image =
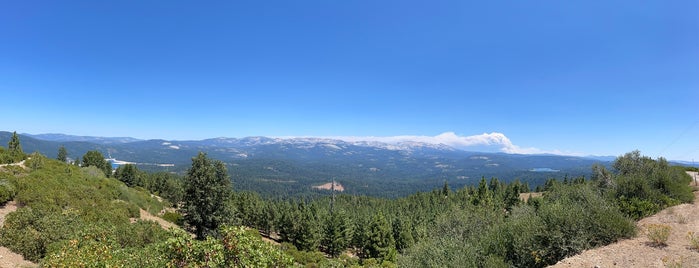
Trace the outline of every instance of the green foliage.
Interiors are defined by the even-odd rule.
[[[327,263],[327,259],[324,254],[318,251],[307,251],[299,250],[291,243],[286,242],[281,244],[281,249],[287,254],[293,258],[294,262],[307,267],[316,267],[321,266]]]
[[[641,155],[637,150],[617,158],[613,166],[619,173],[612,184],[616,186],[609,190],[610,194],[617,200],[622,211],[634,219],[638,219],[656,213],[665,207],[693,201],[692,189],[689,185],[691,179],[682,168],[670,167],[667,161],[662,158],[655,160]],[[598,173],[605,173],[603,169]]]
[[[166,220],[179,226],[181,226],[184,224],[184,220],[182,215],[180,213],[167,211],[162,215],[162,218]]]
[[[206,154],[200,152],[197,157],[193,158],[191,168],[188,170],[184,185],[184,206],[182,210],[186,224],[192,227],[198,239],[203,239],[207,236],[215,233],[217,228],[230,220],[232,213],[225,204],[231,198],[232,190],[225,166],[221,161],[213,160],[209,159]]]
[[[21,178],[12,180],[17,193],[15,199],[23,207],[7,216],[4,226],[0,231],[0,243],[16,252],[21,253],[26,259],[37,261],[50,253],[60,249],[68,240],[84,236],[88,230],[104,232],[121,247],[130,247],[162,239],[158,237],[155,230],[162,231],[159,227],[147,227],[139,223],[129,224],[129,217],[139,217],[138,203],[148,204],[145,199],[157,202],[156,198],[151,198],[148,194],[126,187],[116,180],[105,178],[103,172],[95,167],[80,168],[44,157],[42,167],[27,173],[20,174]],[[134,239],[151,239],[147,241],[133,242]],[[6,173],[0,173],[5,181]],[[31,160],[41,158],[33,155]],[[157,209],[162,209],[161,204]]]
[[[183,178],[175,174],[164,172],[160,172],[156,173],[140,173],[141,179],[138,185],[147,189],[154,194],[166,199],[174,205],[176,205],[182,201],[183,195]]]
[[[167,267],[287,267],[293,265],[293,259],[278,248],[263,241],[259,235],[252,232],[247,231],[242,227],[233,227],[223,226],[220,230],[221,239],[214,239],[210,237],[202,241],[193,240],[189,235],[183,232],[175,230],[172,237],[166,240],[163,247],[164,258],[168,260]]]
[[[20,161],[24,159],[25,155],[22,149],[19,138],[15,130],[12,135],[8,143],[8,148],[10,156],[10,159],[14,162]]]
[[[156,215],[160,213],[164,207],[163,203],[156,198],[151,195],[148,191],[142,188],[129,188],[124,185],[120,185],[116,187],[117,193],[117,198],[120,200],[126,201],[133,205],[136,211],[135,217],[138,217],[139,213],[138,208],[142,208],[152,214]],[[131,211],[130,213],[132,216],[133,214]],[[129,208],[130,210],[133,208]]]
[[[415,241],[412,234],[412,226],[410,221],[401,217],[397,217],[393,222],[393,234],[396,245],[396,249],[401,253],[406,249],[412,246]]]
[[[125,183],[128,187],[132,187],[140,183],[140,175],[138,170],[135,165],[131,164],[126,164],[124,165],[120,165],[116,170],[114,174],[115,178]]]
[[[111,164],[107,161],[105,159],[101,152],[93,150],[94,151],[88,151],[82,158],[82,165],[80,166],[86,167],[93,166],[103,171],[104,175],[108,177],[112,175],[112,169]]]
[[[41,168],[43,167],[45,163],[47,158],[37,152],[30,154],[28,161],[27,159],[25,162],[25,166],[32,170],[36,170]]]
[[[12,181],[2,178],[0,178],[0,205],[3,205],[14,198],[16,194],[16,190],[14,185],[10,182]]]
[[[349,246],[352,236],[351,224],[345,212],[343,211],[335,211],[326,219],[324,227],[323,239],[322,243],[324,246],[326,253],[333,257],[337,257]]]
[[[368,229],[368,237],[364,249],[364,255],[369,258],[373,258],[395,262],[397,251],[396,253],[395,242],[393,236],[392,228],[390,224],[382,213],[377,213],[374,217]]]
[[[10,164],[17,163],[25,159],[26,155],[22,152],[20,147],[20,151],[14,150],[16,151],[5,149],[4,147],[0,147],[0,164]]]
[[[56,159],[59,161],[63,162],[67,162],[67,157],[68,155],[67,150],[62,144],[61,147],[59,147]]]
[[[78,214],[71,210],[64,212],[66,213],[34,209],[25,207],[21,208],[7,216],[2,229],[0,229],[0,240],[3,246],[9,247],[12,251],[22,254],[24,258],[36,262],[45,256],[49,247],[54,244],[69,237],[74,234],[75,230],[81,228],[82,222]]]
[[[614,205],[606,200],[589,185],[556,185],[545,197],[545,201],[536,213],[542,220],[546,231],[539,239],[540,246],[537,252],[537,256],[544,264],[552,264],[563,258],[576,254],[586,249],[611,243],[619,238],[632,236],[635,231],[634,223],[622,215]]]

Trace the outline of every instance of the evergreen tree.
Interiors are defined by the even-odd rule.
[[[369,227],[368,233],[369,237],[365,249],[365,253],[367,257],[391,261],[396,261],[396,253],[395,242],[393,237],[392,226],[386,219],[382,213],[376,213]]]
[[[184,182],[184,206],[182,210],[185,222],[193,228],[198,239],[203,239],[207,236],[214,234],[220,225],[230,220],[231,212],[226,203],[231,198],[232,190],[230,181],[228,178],[227,171],[222,162],[209,159],[205,153],[200,152],[197,157],[192,158],[192,166],[187,172]]]
[[[414,239],[412,235],[412,227],[409,220],[402,219],[401,217],[397,217],[393,223],[393,234],[396,246],[396,249],[400,252],[408,248],[414,244]]]
[[[62,145],[58,150],[57,158],[56,159],[60,161],[65,163],[67,160],[67,152],[66,148]]]
[[[311,208],[306,207],[300,209],[301,217],[298,226],[296,240],[294,244],[299,250],[310,251],[314,251],[318,249],[320,244],[320,239],[321,231],[318,220],[317,213]]]
[[[24,159],[24,153],[21,146],[19,138],[15,130],[9,142],[8,143],[8,147],[11,157],[13,161],[19,161],[23,159]]]
[[[447,196],[448,196],[451,191],[449,187],[448,183],[445,179],[444,184],[442,190],[442,195]]]
[[[125,164],[127,165],[122,165],[117,168],[115,172],[115,177],[119,180],[123,182],[128,186],[131,187],[135,186],[139,184],[139,172],[135,165],[129,164]]]
[[[82,158],[82,167],[94,166],[100,169],[104,172],[105,176],[109,177],[112,173],[112,169],[111,164],[107,161],[105,159],[101,152],[94,150],[92,151],[88,151]]]
[[[484,177],[483,176],[479,183],[476,193],[473,200],[473,204],[475,205],[488,206],[492,204],[493,195],[489,188],[487,183]]]
[[[325,223],[324,230],[323,244],[325,247],[325,252],[334,257],[338,257],[348,246],[352,237],[350,225],[348,217],[342,210],[331,212]]]
[[[16,152],[23,153],[19,139],[18,135],[17,134],[15,130],[8,144],[8,149],[12,152]]]

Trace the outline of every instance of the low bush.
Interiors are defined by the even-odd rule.
[[[184,222],[182,214],[175,212],[166,211],[162,216],[162,218],[166,220],[179,226],[183,226]]]
[[[0,205],[3,205],[9,201],[11,201],[14,197],[16,195],[16,191],[14,186],[7,180],[0,180]]]
[[[669,237],[672,228],[668,225],[660,224],[649,224],[645,226],[646,228],[646,235],[649,240],[651,245],[656,246],[667,246],[666,243]]]
[[[694,232],[688,232],[688,233],[687,237],[690,243],[690,249],[696,250],[699,251],[699,234],[697,234]]]

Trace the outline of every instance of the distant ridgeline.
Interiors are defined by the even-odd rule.
[[[233,183],[237,189],[257,191],[266,196],[291,196],[328,195],[331,191],[312,188],[335,180],[344,187],[345,194],[393,197],[405,196],[418,191],[428,191],[442,186],[445,181],[454,187],[474,185],[483,177],[487,179],[495,177],[504,182],[510,182],[518,179],[533,188],[544,183],[549,178],[564,179],[590,175],[592,164],[599,163],[608,166],[610,162],[587,158],[551,155],[518,155],[499,153],[466,152],[443,145],[412,143],[407,144],[355,143],[325,139],[276,139],[261,137],[234,139],[223,138],[194,141],[139,140],[130,138],[81,137],[58,134],[20,135],[25,152],[37,151],[50,157],[55,156],[61,145],[67,149],[69,159],[76,159],[91,150],[99,150],[115,167],[120,164],[131,163],[146,171],[164,171],[184,174],[191,161],[191,157],[201,151],[206,152],[213,158],[222,160],[227,164]],[[0,132],[0,144],[6,144],[11,136],[10,132]]]

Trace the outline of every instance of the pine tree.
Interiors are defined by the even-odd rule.
[[[216,234],[217,227],[230,220],[232,214],[226,203],[231,198],[232,192],[231,184],[227,174],[227,170],[222,162],[209,159],[205,153],[200,152],[197,157],[192,158],[192,166],[187,172],[184,183],[184,204],[183,209],[184,219],[187,224],[193,228],[198,239],[203,239],[207,236]]]
[[[11,157],[13,161],[19,161],[23,159],[24,159],[24,153],[21,146],[19,138],[15,130],[9,142],[8,143],[8,147]]]
[[[445,179],[444,184],[442,190],[442,195],[447,196],[448,196],[451,191],[449,187],[448,183]]]
[[[342,210],[338,210],[331,213],[327,219],[324,226],[324,231],[323,244],[325,248],[325,252],[334,257],[338,257],[348,246],[352,237],[350,225],[348,217]]]
[[[393,234],[397,251],[402,252],[406,249],[413,245],[414,241],[412,234],[412,227],[409,220],[405,220],[397,216],[393,223]]]
[[[299,250],[310,251],[314,251],[318,249],[320,242],[320,236],[321,232],[317,216],[316,218],[317,212],[316,214],[312,207],[308,207],[300,203],[299,211],[300,215],[299,221],[297,225],[294,244]]]
[[[369,258],[373,258],[391,261],[396,261],[396,253],[395,242],[393,237],[392,226],[386,219],[382,213],[377,213],[374,217],[368,231],[369,237],[365,248],[366,254]]]
[[[127,165],[122,165],[117,168],[115,172],[115,178],[125,183],[127,186],[132,187],[138,185],[139,179],[138,180],[138,175],[139,171],[138,170],[134,165],[130,164],[125,164]]]
[[[67,160],[67,151],[65,147],[63,146],[61,146],[58,150],[57,158],[56,159],[60,161],[65,163]]]

